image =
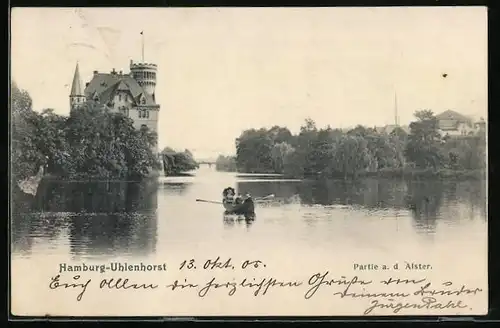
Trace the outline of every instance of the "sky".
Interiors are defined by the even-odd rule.
[[[161,105],[159,123],[159,148],[169,146],[175,149],[190,149],[197,158],[213,158],[220,154],[234,154],[235,140],[244,129],[281,125],[296,133],[307,117],[315,120],[318,127],[330,126],[344,128],[357,125],[380,126],[394,123],[396,106],[400,124],[409,124],[416,110],[430,109],[437,113],[450,109],[478,118],[487,118],[487,12],[485,7],[406,7],[344,8],[13,8],[11,20],[11,76],[18,86],[30,92],[36,111],[52,107],[57,114],[69,115],[69,94],[76,63],[78,62],[83,83],[90,81],[93,71],[109,72],[114,68],[128,73],[130,60],[141,61],[143,39],[145,61],[158,64],[156,100]]]

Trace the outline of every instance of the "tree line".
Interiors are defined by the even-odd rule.
[[[375,129],[359,125],[348,131],[328,127],[319,129],[313,120],[307,118],[297,134],[292,134],[288,128],[277,126],[270,128],[251,129],[243,131],[236,141],[236,156],[230,157],[220,156],[217,162],[218,169],[223,170],[228,167],[241,172],[254,173],[277,173],[292,177],[330,177],[355,178],[361,175],[384,175],[414,174],[434,176],[440,174],[445,176],[462,175],[475,175],[484,173],[486,166],[486,137],[484,132],[464,137],[444,137],[439,134],[438,121],[431,110],[421,110],[414,113],[415,119],[409,126],[409,133],[397,126],[391,133],[379,132]]]
[[[119,113],[111,112],[90,101],[86,103],[79,109],[72,110],[68,116],[56,115],[52,109],[45,109],[41,113],[32,109],[32,100],[28,92],[19,88],[16,84],[12,82],[11,89],[11,133],[12,149],[11,154],[12,176],[17,182],[35,174],[41,165],[45,167],[45,172],[63,178],[86,178],[139,180],[149,175],[153,169],[159,169],[158,156],[152,151],[152,147],[157,141],[157,134],[145,127],[139,130],[134,128],[132,120]]]

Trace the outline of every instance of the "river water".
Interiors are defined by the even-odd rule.
[[[452,243],[450,257],[461,251],[484,256],[487,233],[486,181],[453,182],[368,179],[356,182],[332,181],[305,181],[283,180],[275,177],[249,176],[240,177],[234,173],[218,172],[208,167],[202,167],[191,177],[178,177],[160,178],[158,185],[152,182],[144,184],[122,182],[96,183],[43,181],[36,198],[24,201],[24,207],[12,216],[12,257],[36,258],[51,255],[67,255],[72,258],[137,257],[180,251],[207,249],[241,249],[242,253],[254,249],[295,248],[299,245],[304,249],[356,251],[360,252],[374,250],[404,253],[413,249],[434,249]],[[219,201],[222,189],[231,185],[242,193],[248,192],[255,197],[275,194],[273,199],[257,204],[255,220],[224,218],[221,205],[195,201],[199,199]]]
[[[202,166],[192,177],[169,177],[146,183],[114,182],[105,183],[42,181],[37,196],[13,199],[11,279],[13,313],[30,315],[164,315],[360,315],[370,306],[371,299],[345,299],[332,294],[343,286],[324,288],[311,299],[304,298],[310,278],[317,274],[327,274],[331,277],[356,277],[378,281],[391,277],[431,281],[433,286],[466,284],[470,288],[481,288],[482,294],[460,299],[466,308],[406,310],[397,313],[409,315],[430,314],[441,315],[486,313],[487,305],[487,211],[486,185],[484,181],[467,182],[417,181],[370,179],[355,182],[333,181],[287,181],[275,177],[247,176],[243,177]],[[299,289],[275,288],[265,296],[256,296],[247,288],[242,288],[232,297],[224,287],[211,291],[209,297],[199,297],[193,289],[181,292],[162,289],[155,292],[100,289],[98,280],[122,277],[141,283],[167,284],[177,280],[202,285],[214,279],[221,283],[235,281],[258,281],[262,278],[304,282]],[[82,263],[104,265],[112,263],[166,264],[167,272],[117,271],[87,273],[82,275],[95,281],[81,302],[76,300],[77,291],[48,288],[50,279],[62,271],[62,279],[81,279],[61,269],[63,264],[78,265]],[[222,205],[195,201],[199,199],[220,201],[222,189],[231,185],[241,193],[251,193],[255,198],[275,194],[271,200],[256,204],[256,220],[224,218]],[[205,269],[204,262],[218,258],[223,262],[231,258],[232,269]],[[242,268],[245,260],[260,260],[265,266]],[[380,316],[394,314],[392,309],[373,311]],[[373,285],[367,292],[385,291],[383,285]],[[427,265],[425,270],[406,267],[410,263]],[[378,269],[361,270],[355,266],[379,265]],[[437,302],[459,301],[454,297],[441,298]],[[421,287],[405,286],[410,295]],[[412,296],[407,302],[423,302],[418,296]],[[192,269],[180,264],[194,260]],[[396,286],[389,290],[400,292],[402,287]],[[381,265],[390,266],[390,270],[381,269]],[[365,291],[359,286],[350,290]]]

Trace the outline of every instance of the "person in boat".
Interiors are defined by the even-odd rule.
[[[236,194],[234,188],[230,187],[228,187],[224,189],[222,193],[223,198],[223,202],[228,203],[234,203],[235,201],[235,196]]]
[[[251,201],[251,195],[249,193],[245,193],[243,194],[238,194],[235,199],[235,204],[241,204],[250,199]]]
[[[243,198],[241,194],[238,194],[235,198],[235,199],[234,203],[237,204],[242,204],[243,202]]]

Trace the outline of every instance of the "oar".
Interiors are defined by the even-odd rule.
[[[207,200],[201,199],[196,199],[197,202],[201,202],[217,204],[223,204],[222,202],[216,201]],[[275,195],[273,194],[268,195],[263,197],[256,198],[256,200],[266,200],[272,198],[274,198]]]
[[[257,197],[256,200],[264,200],[272,198],[276,197],[275,196],[274,194],[272,194],[262,197]]]
[[[222,202],[214,201],[200,199],[196,199],[197,202],[203,202],[217,204],[223,204]]]

